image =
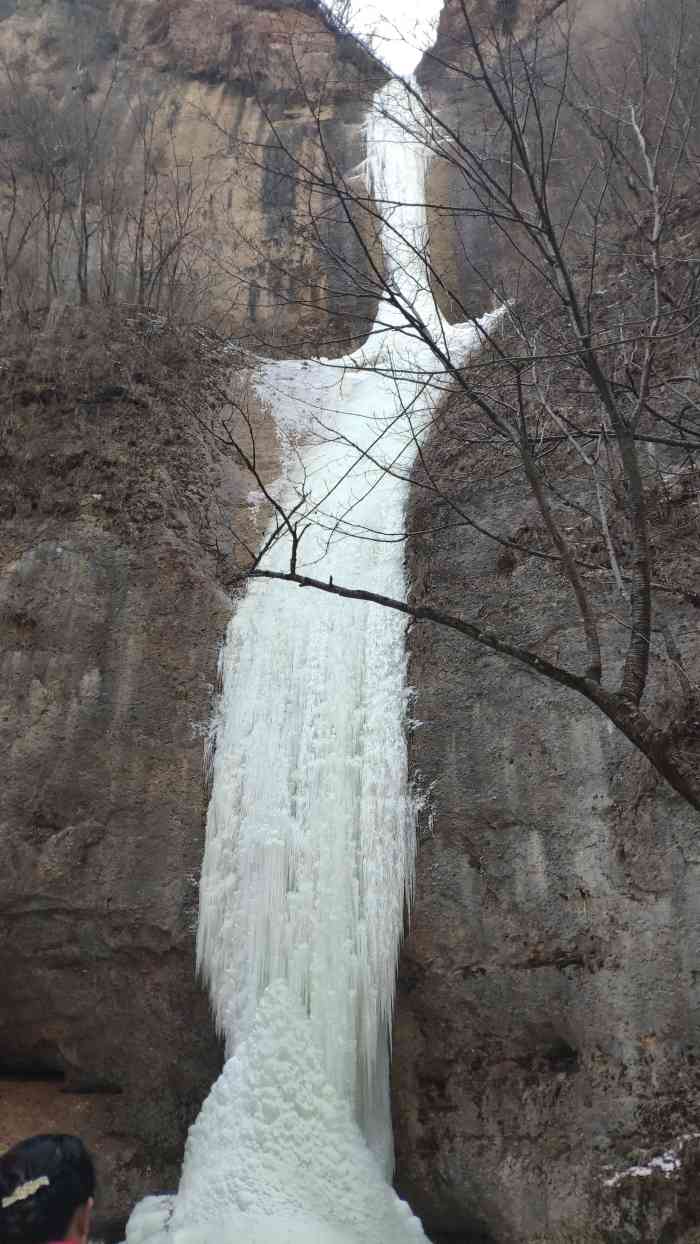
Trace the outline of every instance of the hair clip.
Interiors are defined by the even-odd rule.
[[[20,1185],[8,1196],[2,1198],[1,1204],[3,1209],[8,1209],[11,1205],[25,1200],[34,1195],[41,1187],[50,1185],[50,1180],[45,1174],[35,1179],[28,1181]]]

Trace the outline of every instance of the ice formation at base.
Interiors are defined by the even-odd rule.
[[[200,892],[198,956],[229,1058],[188,1138],[180,1188],[175,1198],[147,1198],[128,1222],[127,1244],[169,1239],[179,1244],[212,1244],[234,1239],[267,1244],[395,1244],[424,1237],[419,1223],[391,1189],[392,1149],[388,1081],[390,1027],[398,952],[413,876],[414,812],[407,780],[404,617],[399,613],[277,582],[252,582],[229,627],[222,665],[223,682]],[[385,219],[383,239],[388,275],[399,297],[382,303],[369,342],[347,359],[265,363],[256,377],[289,448],[283,495],[310,524],[300,546],[299,571],[404,599],[405,595],[403,532],[407,473],[434,403],[427,375],[436,369],[433,354],[407,322],[401,303],[463,358],[478,338],[472,325],[445,325],[435,309],[425,271],[424,146],[411,138],[414,108],[401,83],[393,82],[379,94],[367,127],[367,172]],[[268,569],[289,568],[290,544],[281,538],[265,557]]]
[[[315,1239],[324,1244],[352,1244],[360,1239],[369,1244],[392,1244],[423,1238],[419,1223],[391,1189],[368,1148],[349,1107],[328,1083],[303,1008],[293,1000],[285,984],[278,981],[267,988],[248,1036],[227,1063],[192,1128],[179,1193],[173,1202],[153,1198],[142,1203],[130,1222],[129,1241],[152,1240],[161,1222],[176,1244],[188,1241],[290,1241]],[[209,1155],[206,1166],[197,1160],[198,1152]]]

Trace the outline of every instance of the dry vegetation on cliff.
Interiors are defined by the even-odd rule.
[[[337,29],[326,12],[311,2],[251,9],[225,0],[209,0],[205,21],[195,4],[148,0],[136,7],[117,0],[53,0],[41,6],[10,3],[0,14],[0,309],[6,315],[31,316],[57,299],[95,305],[124,301],[163,314],[214,323],[222,331],[252,334],[260,321],[279,342],[300,339],[305,328],[315,339],[330,315],[343,320],[346,305],[331,286],[323,255],[310,243],[307,203],[284,173],[284,150],[266,134],[269,118],[280,124],[283,144],[304,160],[308,153],[309,96],[323,95],[328,142],[335,151],[350,147],[363,116],[367,73],[382,73],[361,45]],[[280,316],[280,306],[293,297],[307,309]]]
[[[49,531],[55,521],[87,521],[136,548],[153,540],[156,532],[168,531],[198,547],[226,546],[230,518],[216,502],[216,482],[238,470],[217,441],[216,433],[246,405],[255,410],[259,438],[266,446],[268,470],[274,470],[275,436],[239,362],[213,331],[123,306],[88,310],[64,306],[53,323],[40,319],[7,327],[0,356],[0,518],[11,531],[14,524],[31,518]],[[242,504],[237,511],[237,530],[254,540],[263,520],[260,511]]]

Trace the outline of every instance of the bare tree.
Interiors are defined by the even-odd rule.
[[[181,157],[176,139],[177,98],[170,87],[149,89],[138,75],[128,74],[116,57],[97,74],[84,67],[71,76],[60,99],[29,81],[22,62],[3,61],[0,77],[0,256],[4,311],[47,309],[55,299],[77,299],[80,305],[125,300],[162,314],[213,314],[214,265],[208,250],[208,207],[215,192],[210,160]]]
[[[17,277],[19,261],[31,255],[33,282],[41,289],[46,306],[58,294],[62,284],[61,269],[62,236],[67,216],[69,150],[64,129],[46,92],[33,92],[26,85],[21,65],[12,65],[5,61],[2,97],[3,131],[2,169],[5,194],[4,230],[8,245],[4,276],[5,290],[9,295],[13,277]],[[10,255],[10,240],[13,234],[17,237],[17,222],[24,221],[19,237],[21,245]]]
[[[416,621],[437,623],[516,661],[593,702],[692,806],[700,810],[697,757],[700,699],[663,610],[669,598],[700,606],[694,583],[667,581],[655,558],[654,524],[668,479],[694,470],[700,446],[700,389],[696,355],[700,304],[694,248],[679,225],[697,179],[699,21],[687,0],[665,6],[630,0],[603,52],[576,23],[573,3],[557,3],[521,38],[503,21],[476,25],[470,5],[460,0],[465,49],[458,63],[439,66],[458,83],[469,126],[461,128],[407,83],[411,119],[398,118],[409,141],[422,143],[462,189],[449,214],[482,224],[493,240],[496,261],[489,265],[468,250],[463,258],[493,305],[507,306],[500,328],[481,327],[482,353],[467,365],[418,294],[454,307],[456,319],[474,320],[460,294],[430,262],[428,241],[404,233],[400,203],[373,199],[339,168],[329,151],[320,99],[305,100],[315,119],[320,162],[296,163],[280,128],[270,122],[270,139],[256,156],[264,166],[270,149],[283,150],[298,188],[340,212],[364,250],[362,272],[334,253],[339,273],[355,281],[363,308],[371,295],[381,300],[375,333],[394,325],[399,310],[405,334],[429,348],[432,365],[421,370],[421,384],[461,405],[472,441],[526,487],[540,517],[535,535],[487,529],[443,488],[440,496],[454,523],[476,529],[513,554],[555,567],[567,582],[578,613],[585,658],[571,667],[547,660],[532,646],[423,600],[406,602],[301,574],[299,557],[309,522],[302,491],[293,505],[271,490],[256,466],[252,425],[229,435],[229,446],[265,490],[274,520],[262,553],[243,555],[233,577],[275,578],[399,610]],[[383,267],[367,239],[381,223],[408,262],[425,249],[425,288],[410,292]],[[671,706],[650,704],[650,652],[660,637],[676,676],[677,694]],[[610,612],[610,590],[627,639],[619,670],[616,651],[605,651],[600,626]],[[440,490],[422,450],[424,432],[404,411],[419,459],[416,485]],[[288,568],[272,570],[261,558],[278,538],[289,543]],[[321,211],[312,210],[318,244],[332,249]],[[357,457],[381,463],[381,453],[356,445]],[[436,220],[446,204],[427,204]]]
[[[57,296],[66,297],[74,283],[81,305],[90,301],[92,239],[103,230],[105,213],[116,206],[102,201],[100,190],[109,181],[122,102],[118,90],[122,71],[117,60],[98,91],[88,70],[81,70],[59,101],[45,89],[28,85],[22,61],[12,64],[6,59],[2,62],[3,80],[0,95],[4,130],[0,146],[0,174],[5,191],[4,264],[6,290],[16,272],[20,256],[32,255],[35,281],[34,306],[40,289],[45,307]]]

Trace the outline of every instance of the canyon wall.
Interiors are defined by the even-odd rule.
[[[700,1015],[696,963],[700,949],[698,816],[601,714],[583,700],[516,663],[447,630],[423,623],[409,627],[410,681],[416,693],[410,749],[413,776],[426,795],[418,856],[415,909],[401,959],[392,1066],[398,1185],[434,1238],[509,1244],[514,1240],[625,1243],[695,1240],[700,1212],[697,1197]],[[542,518],[527,486],[484,431],[485,420],[463,395],[452,398],[435,421],[416,475],[409,521],[408,566],[414,599],[468,618],[569,668],[582,668],[584,660],[574,594],[562,573],[478,532],[468,518],[507,541],[547,547]],[[487,309],[519,266],[492,220],[432,210],[431,255],[454,300],[440,287],[438,297],[452,320]],[[436,47],[418,73],[434,107],[464,137],[484,134],[480,113],[469,110],[471,59],[458,0],[444,8]],[[689,587],[697,580],[698,468],[689,465],[667,510],[659,511],[650,489],[656,570]],[[603,576],[587,582],[599,613],[607,680],[619,666],[627,639],[619,601]],[[469,4],[477,30],[510,27],[529,46],[539,16],[557,5]],[[662,596],[657,607],[675,633],[693,685],[700,674],[697,611],[677,598]],[[595,292],[611,305],[643,305],[629,259],[601,266]],[[433,164],[428,199],[434,204],[469,207],[457,162]],[[564,358],[547,373],[547,398],[554,409],[583,409],[585,384],[569,375]],[[560,314],[536,270],[527,277],[521,264],[520,283],[511,287],[516,307]],[[664,235],[669,255],[678,240],[695,254],[700,234],[695,192],[690,189],[681,227],[670,221]],[[655,643],[648,701],[670,705],[676,692],[675,670]],[[692,345],[656,363],[658,393],[669,373],[682,374]],[[574,506],[563,521],[576,550],[586,522]],[[582,5],[578,10],[602,29],[616,6]],[[553,199],[566,194],[568,158],[549,186]],[[498,343],[512,358],[528,352],[505,329]],[[564,467],[552,477],[561,499],[569,485]],[[572,159],[577,133],[560,135]]]
[[[226,0],[146,0],[138,4],[117,0],[15,1],[0,13],[0,104],[29,148],[27,184],[40,163],[43,188],[47,142],[66,146],[61,159],[80,159],[81,105],[95,134],[88,160],[88,228],[92,233],[88,278],[101,298],[106,250],[114,249],[119,275],[112,279],[118,297],[137,302],[138,273],[128,274],[140,227],[154,245],[143,261],[146,282],[170,245],[181,246],[178,311],[216,321],[221,330],[266,351],[343,353],[346,337],[366,331],[371,304],[358,311],[348,273],[364,270],[362,248],[335,201],[312,184],[316,173],[327,166],[361,192],[363,179],[352,174],[364,155],[360,128],[382,71],[354,40],[335,29],[311,0],[231,3]],[[71,195],[56,228],[59,244],[55,263],[59,295],[76,301],[75,240],[70,231]],[[105,245],[99,218],[114,216]],[[144,192],[145,222],[139,222]]]
[[[215,692],[218,648],[234,602],[222,585],[216,549],[228,546],[230,514],[258,534],[249,481],[203,432],[177,392],[199,396],[210,365],[191,341],[171,338],[159,319],[105,320],[99,350],[89,318],[60,308],[29,350],[3,353],[0,512],[0,732],[4,759],[0,811],[5,868],[0,879],[0,1146],[36,1130],[79,1130],[95,1148],[101,1175],[99,1217],[108,1236],[138,1195],[175,1186],[186,1129],[219,1067],[220,1049],[193,972],[193,937],[206,801],[201,755]],[[410,739],[412,772],[429,796],[421,832],[415,911],[400,966],[393,1072],[398,1185],[436,1240],[677,1242],[697,1223],[697,819],[584,701],[446,633],[414,625],[408,634],[416,725]],[[372,316],[335,264],[361,265],[361,248],[332,205],[307,194],[299,166],[318,167],[320,134],[340,169],[350,174],[362,156],[360,129],[377,70],[309,4],[178,0],[82,5],[5,0],[0,5],[0,41],[13,63],[29,65],[35,87],[58,99],[70,63],[82,89],[81,20],[90,20],[88,71],[103,92],[118,60],[128,67],[127,111],[157,97],[160,139],[203,188],[196,210],[197,237],[217,259],[217,298],[228,328],[262,350],[341,353]],[[407,561],[415,593],[456,612],[466,607],[532,642],[546,656],[576,659],[575,618],[563,580],[441,521],[439,502],[416,488]],[[426,447],[426,462],[446,492],[510,534],[537,525],[527,494],[483,473],[476,484],[461,410],[449,408]],[[482,310],[505,259],[494,234],[472,218],[441,211],[431,219],[432,255],[449,291],[439,295],[450,318]],[[459,76],[439,61],[460,63],[460,4],[443,12],[435,55],[419,71],[434,104],[469,132]],[[697,502],[691,486],[674,509],[660,554],[696,573]],[[544,6],[486,1],[474,11],[523,31]],[[695,614],[674,604],[672,615],[691,674],[699,669]],[[430,202],[462,207],[455,170],[437,163],[431,171]],[[277,443],[266,414],[260,442],[267,472],[274,473]],[[614,652],[622,642],[611,599],[606,644]]]
[[[511,258],[498,229],[482,210],[484,204],[474,196],[462,171],[459,151],[454,159],[433,159],[429,170],[427,195],[431,261],[440,280],[434,282],[434,293],[444,315],[452,322],[482,313],[484,308],[494,305],[494,289],[508,279]],[[494,43],[505,30],[524,42],[545,17],[560,6],[544,0],[471,0],[464,11],[459,0],[446,0],[440,13],[434,46],[423,56],[416,73],[427,104],[451,129],[458,141],[481,151],[484,134],[483,118],[489,103],[479,85],[470,75],[475,66],[464,12],[468,15],[477,38],[483,37],[483,53],[487,60],[494,55]]]
[[[216,544],[225,548],[231,516],[253,537],[256,517],[246,502],[250,482],[196,422],[213,376],[231,382],[231,359],[196,334],[156,331],[148,317],[66,311],[51,333],[45,332],[26,356],[26,337],[3,342],[0,567],[0,730],[3,778],[0,788],[0,831],[4,861],[0,885],[0,1147],[39,1130],[79,1131],[94,1150],[99,1172],[98,1229],[108,1237],[138,1195],[176,1185],[186,1130],[221,1063],[206,998],[195,979],[194,936],[206,803],[203,746],[216,694],[217,652],[233,605],[217,574]],[[272,472],[277,442],[261,420],[260,459]],[[196,410],[184,396],[196,393]]]
[[[36,1130],[79,1131],[95,1151],[99,1169],[98,1232],[121,1239],[119,1222],[143,1193],[176,1187],[186,1131],[220,1066],[220,1050],[195,973],[193,941],[207,796],[202,752],[216,692],[218,650],[234,603],[221,585],[216,549],[231,549],[230,527],[257,541],[264,516],[249,507],[253,483],[197,424],[215,340],[174,334],[161,317],[133,311],[75,310],[74,242],[64,221],[52,309],[3,345],[0,423],[0,628],[2,768],[0,828],[4,862],[0,887],[0,1147]],[[80,102],[95,115],[108,104],[115,119],[110,134],[121,230],[138,217],[140,187],[149,180],[148,228],[158,233],[158,211],[182,211],[192,264],[205,274],[204,303],[184,308],[257,350],[342,353],[347,336],[363,331],[373,310],[351,298],[335,259],[362,266],[361,249],[336,206],[308,192],[305,173],[318,167],[323,143],[340,175],[351,173],[363,154],[360,130],[377,71],[360,47],[337,31],[311,2],[252,4],[213,0],[74,3],[18,1],[0,8],[0,36],[8,116],[29,127]],[[264,414],[256,422],[256,457],[268,479],[277,473],[275,432]],[[231,356],[212,366],[224,393],[231,377]],[[38,130],[29,149],[45,163]],[[104,206],[104,187],[94,183],[89,194]],[[99,305],[99,272],[89,273]],[[170,199],[156,197],[159,177]]]
[[[413,775],[429,796],[418,853],[415,908],[401,959],[392,1066],[398,1184],[434,1237],[505,1242],[528,1239],[637,1241],[678,1240],[698,1221],[697,1183],[700,1016],[696,963],[700,946],[698,818],[596,709],[512,661],[424,623],[410,629],[410,682],[416,691],[411,756]],[[411,520],[424,535],[413,540],[408,561],[416,598],[471,617],[574,667],[581,657],[572,595],[560,576],[516,557],[513,564],[493,542],[460,526],[446,532],[440,499],[417,495]],[[455,488],[454,477],[468,464],[461,417],[443,425],[426,458],[440,487],[487,526],[509,534],[537,526],[538,516],[526,490],[494,480]],[[694,610],[668,610],[694,678],[700,671],[700,654]],[[672,1149],[679,1169],[640,1177],[624,1172]],[[622,652],[624,641],[612,597],[605,647]],[[697,500],[689,496],[683,506],[688,535],[698,528]]]
[[[234,373],[211,336],[176,332],[160,317],[134,310],[74,309],[73,258],[67,242],[60,271],[66,276],[48,315],[3,341],[0,424],[0,628],[2,769],[0,827],[4,863],[0,888],[0,1147],[36,1130],[80,1131],[95,1152],[99,1170],[98,1233],[120,1239],[120,1222],[140,1195],[176,1187],[186,1131],[221,1064],[206,997],[195,980],[194,935],[207,794],[202,753],[216,693],[218,651],[234,603],[222,585],[217,549],[231,549],[231,526],[257,542],[264,516],[250,504],[251,480],[197,423],[212,374],[224,394]],[[119,92],[113,157],[129,194],[145,152],[138,140],[151,122],[148,177],[175,171],[197,252],[209,275],[208,320],[255,349],[337,353],[365,321],[337,274],[336,255],[361,264],[356,241],[328,204],[309,197],[300,168],[316,168],[322,139],[338,171],[349,173],[362,157],[361,126],[376,69],[356,44],[333,28],[312,2],[256,4],[190,0],[47,4],[18,0],[0,8],[0,45],[14,107],[64,109],[74,91],[94,109]],[[277,473],[275,434],[267,415],[257,412],[257,460],[268,479]]]

